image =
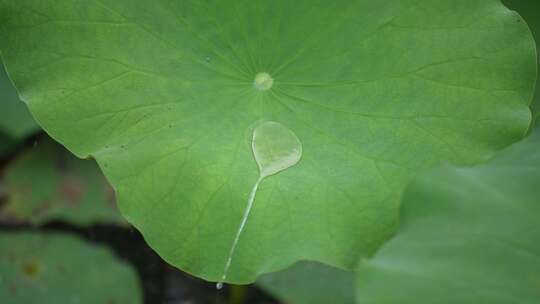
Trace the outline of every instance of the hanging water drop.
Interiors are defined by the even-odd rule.
[[[232,245],[226,262],[221,280],[217,283],[216,288],[221,289],[225,280],[232,261],[233,255],[253,205],[258,188],[263,179],[271,175],[276,174],[293,166],[300,161],[302,154],[302,144],[294,132],[282,124],[272,121],[268,121],[262,123],[254,129],[252,137],[252,150],[254,157],[259,169],[259,176],[253,186],[249,194],[247,204],[239,227]]]

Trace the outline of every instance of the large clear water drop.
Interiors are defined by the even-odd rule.
[[[216,288],[221,289],[226,278],[231,264],[234,253],[242,232],[245,226],[254,202],[259,185],[266,177],[276,174],[293,166],[299,162],[302,156],[302,145],[299,139],[294,132],[279,122],[267,121],[257,126],[253,131],[252,140],[252,151],[256,162],[259,168],[259,176],[252,188],[248,197],[248,201],[239,227],[229,253],[224,269],[221,281],[217,283]]]

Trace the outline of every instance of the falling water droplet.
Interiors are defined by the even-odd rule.
[[[229,253],[224,269],[221,281],[217,283],[216,288],[221,289],[226,278],[230,267],[235,250],[247,220],[255,199],[256,193],[260,183],[268,176],[276,174],[293,166],[300,161],[302,154],[302,144],[294,132],[285,126],[277,122],[268,121],[262,123],[254,129],[252,139],[252,151],[256,162],[259,168],[259,176],[252,188],[248,197],[248,201],[239,227]]]

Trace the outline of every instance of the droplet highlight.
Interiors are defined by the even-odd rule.
[[[266,177],[276,174],[297,164],[300,160],[302,156],[302,145],[299,139],[294,132],[279,122],[268,121],[260,124],[254,129],[252,137],[252,150],[254,157],[259,169],[259,176],[252,188],[249,194],[247,204],[239,227],[232,245],[226,262],[221,280],[217,283],[216,287],[218,290],[222,288],[232,261],[233,256],[255,200],[256,195],[259,185]]]

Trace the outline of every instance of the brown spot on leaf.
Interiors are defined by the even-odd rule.
[[[73,176],[66,175],[61,182],[59,188],[59,193],[61,198],[66,202],[67,202],[70,207],[76,207],[80,202],[83,196],[85,190],[84,184],[77,178]]]
[[[8,195],[7,199],[4,204],[0,205],[0,222],[4,224],[13,224],[15,225],[24,223],[27,219],[28,215],[24,207],[26,198],[24,193],[20,191],[20,187],[13,187],[13,191]]]
[[[66,155],[63,153],[55,153],[52,155],[55,155],[55,161],[53,162],[55,166],[55,168],[60,175],[64,174],[68,169],[66,168],[68,168]],[[53,151],[56,152],[58,151]]]
[[[22,269],[24,275],[31,278],[36,278],[34,277],[38,276],[41,271],[40,265],[35,261],[28,261],[24,263]]]

